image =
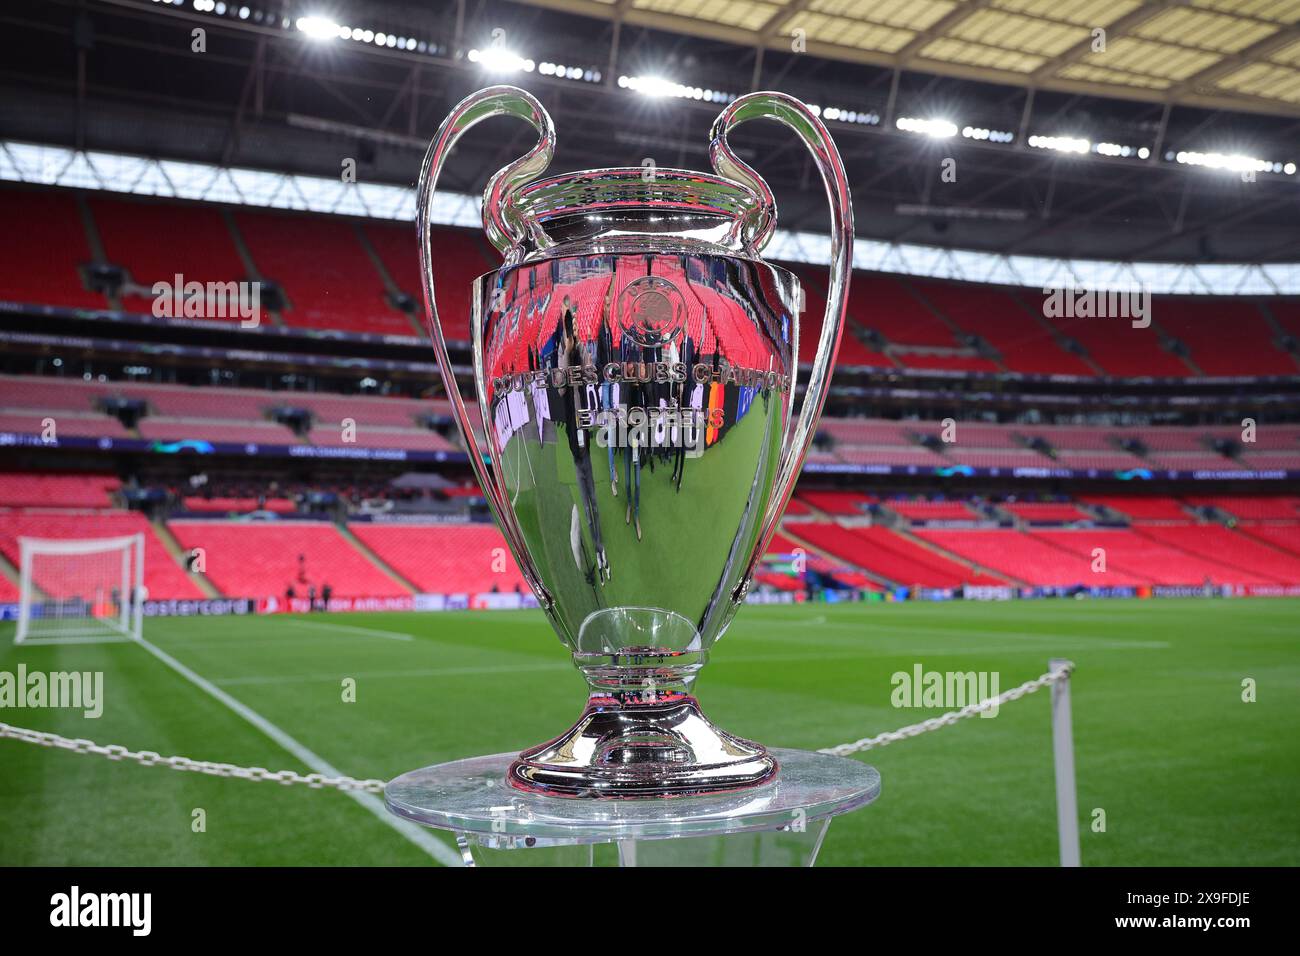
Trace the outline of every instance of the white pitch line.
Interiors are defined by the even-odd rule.
[[[339,770],[277,726],[188,667],[147,640],[140,638],[138,642],[143,648],[182,677],[227,707],[313,770],[327,776],[345,776]],[[381,801],[373,794],[357,791],[342,791],[378,819],[442,864],[448,866],[462,866],[461,857],[417,825],[401,819],[389,812]]]
[[[509,665],[489,665],[362,672],[352,673],[281,675],[251,675],[214,679],[214,683],[220,686],[276,684],[287,683],[338,682],[345,676],[359,680],[372,679],[430,678],[494,674],[567,671],[573,668],[568,662],[556,662],[551,664]]]
[[[71,636],[53,637],[41,638],[26,638],[17,646],[83,645],[129,643],[134,639],[121,636]]]
[[[354,626],[291,619],[283,622],[284,623],[314,630],[328,630],[377,636],[393,640],[412,641],[413,637],[407,633]]]

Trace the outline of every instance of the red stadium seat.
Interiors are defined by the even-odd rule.
[[[106,310],[110,305],[105,295],[87,291],[78,273],[78,266],[90,262],[92,255],[78,208],[72,193],[58,190],[36,190],[5,187],[0,194],[0,301]]]
[[[353,533],[387,563],[424,592],[453,594],[489,592],[494,587],[499,591],[528,590],[501,533],[494,525],[482,524],[452,525],[426,525],[356,523],[348,525]],[[493,567],[504,561],[504,570],[497,572]]]
[[[406,596],[410,591],[379,568],[329,523],[290,520],[262,522],[176,521],[170,523],[171,530],[184,548],[203,547],[206,553],[206,576],[226,597],[280,597],[291,583],[301,597],[312,584],[319,591],[328,583],[335,598]],[[299,555],[306,556],[302,566],[305,580],[299,578]]]
[[[337,329],[354,332],[411,337],[417,333],[409,318],[387,303],[385,284],[348,221],[326,217],[240,210],[235,213],[235,220],[246,245],[262,277],[279,283],[289,299],[289,306],[280,316],[287,325],[316,329]]]

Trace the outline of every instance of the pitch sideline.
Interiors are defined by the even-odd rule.
[[[221,703],[313,770],[329,776],[344,776],[339,770],[273,723],[141,636],[139,643],[144,649],[179,675]],[[443,865],[460,866],[462,861],[459,855],[416,825],[400,819],[388,811],[380,800],[372,794],[356,791],[344,791],[347,795],[388,826]]]

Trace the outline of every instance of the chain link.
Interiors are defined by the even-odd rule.
[[[1060,666],[1003,693],[999,696],[974,703],[955,711],[892,731],[823,749],[817,752],[837,756],[847,756],[880,747],[954,724],[961,720],[975,716],[1021,698],[1050,685],[1067,679],[1074,668],[1073,662],[1066,662]]]
[[[340,790],[382,794],[386,782],[378,779],[360,779],[344,776],[327,776],[320,773],[301,774],[291,770],[272,771],[261,767],[243,767],[231,764],[196,760],[182,756],[164,756],[152,751],[132,751],[121,745],[101,745],[85,738],[70,738],[51,733],[16,727],[0,721],[0,739],[7,738],[41,746],[100,756],[116,761],[133,761],[143,766],[165,766],[171,769],[252,781],[272,781],[286,786],[301,784],[313,789],[331,788]],[[897,730],[822,749],[817,752],[838,756],[847,756],[877,748],[951,725],[1026,696],[1069,677],[1074,668],[1072,661],[1065,664],[1000,695]]]
[[[344,776],[329,776],[319,773],[300,774],[292,770],[273,771],[260,767],[243,767],[231,764],[196,760],[182,756],[164,756],[152,751],[132,751],[121,745],[99,745],[88,739],[63,737],[57,734],[16,727],[0,722],[0,738],[9,738],[46,747],[68,750],[76,753],[102,756],[115,761],[133,761],[143,766],[165,766],[171,769],[246,780],[275,782],[286,786],[300,784],[314,789],[331,788],[340,790],[382,794],[386,782],[378,779],[360,779]]]

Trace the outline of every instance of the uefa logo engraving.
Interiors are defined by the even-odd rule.
[[[684,326],[686,306],[684,296],[672,282],[659,276],[645,276],[635,280],[626,287],[619,297],[618,312],[624,330],[642,347],[653,348],[665,345],[680,335]]]

